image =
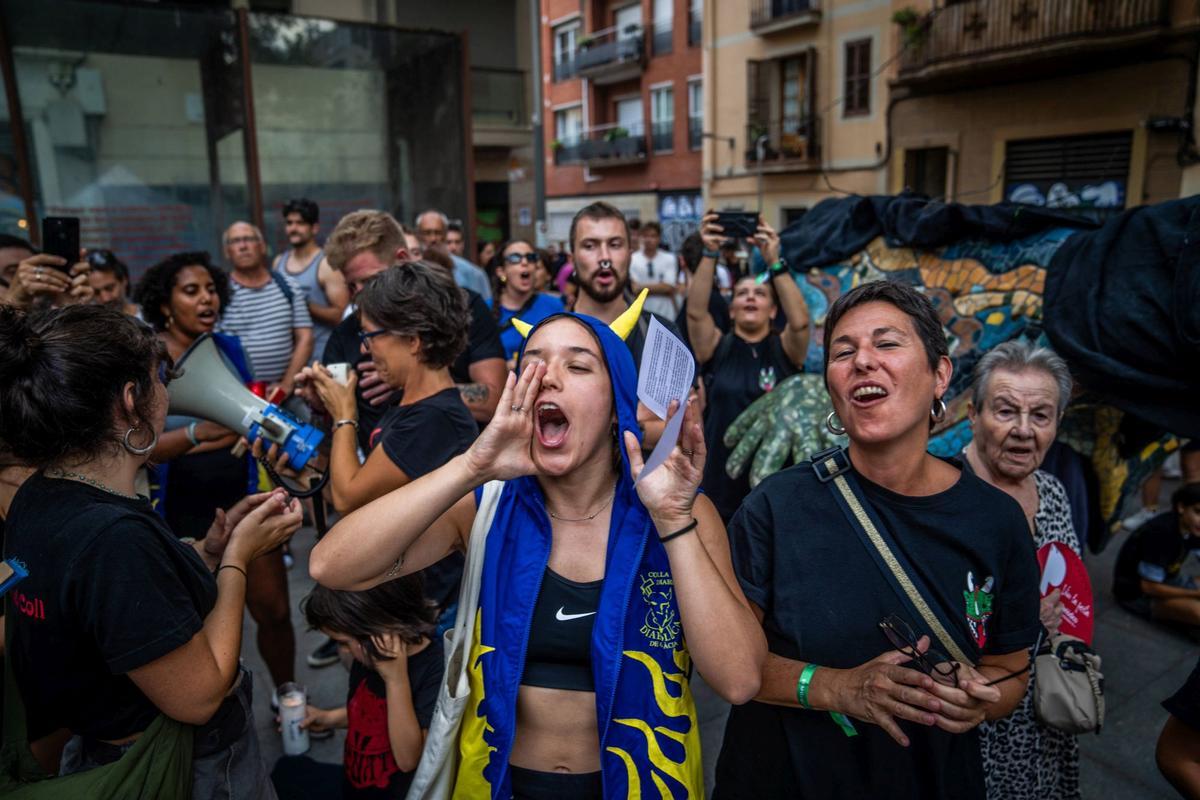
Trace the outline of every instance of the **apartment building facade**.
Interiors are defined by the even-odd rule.
[[[1198,160],[1193,136],[1200,13],[1194,3],[1178,0],[970,0],[942,4],[906,18],[895,32],[904,44],[892,80],[892,146],[889,189],[897,192],[906,186],[931,196],[971,203],[1009,201],[1084,212],[1102,218],[1133,206],[1172,199],[1188,193],[1183,181],[1186,168]]]
[[[701,33],[703,9],[699,0],[541,0],[542,60],[545,130],[547,238],[553,242],[566,242],[571,218],[582,205],[595,200],[610,201],[632,218],[662,221],[666,242],[676,244],[697,224],[701,211],[700,152],[703,139]]]
[[[737,2],[706,0],[711,24],[705,31],[705,105],[712,133],[703,150],[704,193],[709,204],[720,209],[759,210],[771,224],[782,228],[820,200],[844,192],[867,194],[887,191],[886,123],[888,107],[887,67],[894,54],[893,3],[886,0],[744,0]]]
[[[1016,202],[1080,210],[1101,217],[1131,206],[1179,197],[1200,190],[1200,159],[1194,143],[1199,13],[1188,0],[827,0],[707,0],[709,27],[704,28],[704,109],[713,134],[702,149],[705,202],[718,208],[761,210],[772,224],[784,226],[822,199],[849,194],[896,193],[908,188],[935,198],[972,203]]]

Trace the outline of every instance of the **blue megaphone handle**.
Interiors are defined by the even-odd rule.
[[[288,465],[297,470],[303,469],[311,457],[315,455],[318,447],[324,436],[323,432],[312,426],[301,423],[277,405],[271,403],[262,412],[264,417],[277,419],[291,430],[282,445],[283,452],[288,454]],[[257,422],[251,425],[247,433],[247,439],[251,444],[262,435],[261,426]]]

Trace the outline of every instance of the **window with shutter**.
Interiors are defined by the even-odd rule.
[[[844,47],[843,117],[870,114],[871,60],[871,38],[847,41]]]
[[[1127,181],[1130,166],[1132,131],[1012,141],[1007,142],[1004,168],[1005,198],[1013,202],[1059,209],[1085,211],[1090,216],[1108,216],[1124,209],[1127,199]]]

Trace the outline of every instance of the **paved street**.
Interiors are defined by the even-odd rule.
[[[1166,716],[1159,703],[1181,685],[1197,661],[1198,649],[1187,637],[1136,618],[1114,604],[1109,591],[1112,569],[1123,535],[1100,555],[1086,558],[1096,589],[1096,647],[1103,656],[1107,699],[1107,722],[1101,735],[1081,738],[1083,797],[1107,800],[1163,800],[1178,797],[1159,774],[1154,762],[1155,743]],[[321,641],[319,635],[306,631],[297,609],[293,615],[298,635],[297,680],[309,687],[312,702],[328,708],[345,702],[346,672],[338,666],[312,671],[304,662],[304,656]],[[255,671],[257,724],[264,754],[271,764],[281,753],[267,700],[269,679],[254,645],[254,624],[247,616],[244,650],[245,661]],[[698,681],[694,685],[700,712],[706,774],[710,787],[727,711],[720,700]],[[303,529],[292,542],[297,566],[289,573],[293,609],[312,585],[307,573],[307,554],[314,540],[312,529]],[[314,741],[309,755],[320,761],[340,762],[344,734],[340,732],[330,740]]]

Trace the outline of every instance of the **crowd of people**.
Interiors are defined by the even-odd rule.
[[[71,266],[15,237],[0,237],[0,529],[4,553],[29,573],[4,600],[5,723],[0,788],[41,787],[79,797],[117,797],[132,785],[152,797],[539,797],[704,796],[699,716],[690,683],[698,675],[731,710],[715,770],[715,798],[1080,798],[1078,739],[1038,713],[1035,656],[1060,636],[1065,602],[1059,590],[1042,593],[1037,549],[1052,543],[1083,556],[1066,489],[1046,462],[1074,387],[1068,363],[1044,346],[1019,339],[995,347],[976,363],[969,395],[970,444],[954,459],[929,454],[930,431],[943,419],[954,366],[939,315],[928,297],[897,281],[856,285],[824,311],[822,342],[772,226],[761,219],[752,238],[730,239],[713,212],[672,253],[653,220],[637,225],[602,201],[580,208],[561,251],[521,239],[480,243],[468,261],[463,226],[432,208],[406,226],[380,209],[345,214],[322,240],[318,204],[298,198],[280,208],[287,244],[272,260],[263,231],[241,220],[225,229],[221,265],[205,252],[174,253],[133,278],[116,252],[92,249]],[[1130,612],[1200,633],[1200,592],[1184,565],[1200,547],[1200,460],[1190,446],[1170,509],[1138,521],[1118,556],[1113,591]],[[829,433],[846,442],[751,485],[727,474],[725,430],[751,404],[812,364],[811,352],[823,358]],[[299,472],[273,447],[207,420],[168,412],[178,362],[206,335],[239,383],[326,432],[320,454]],[[347,729],[342,764],[289,755],[265,765],[254,730],[253,682],[277,710],[278,688],[295,680],[295,614],[326,639],[307,663],[348,666],[345,705],[307,708],[302,726],[312,737]],[[697,370],[673,448],[654,469],[645,464],[669,426],[638,398],[638,376],[653,320],[688,344]],[[1157,755],[1162,772],[1184,796],[1200,798],[1200,667],[1172,699]],[[317,586],[295,604],[288,591],[289,539],[313,511],[272,481],[323,473],[336,522],[313,547],[306,566]],[[252,616],[267,677],[241,666],[243,610]],[[470,686],[458,727],[442,726],[460,673]],[[428,776],[448,759],[454,768],[439,785]]]

